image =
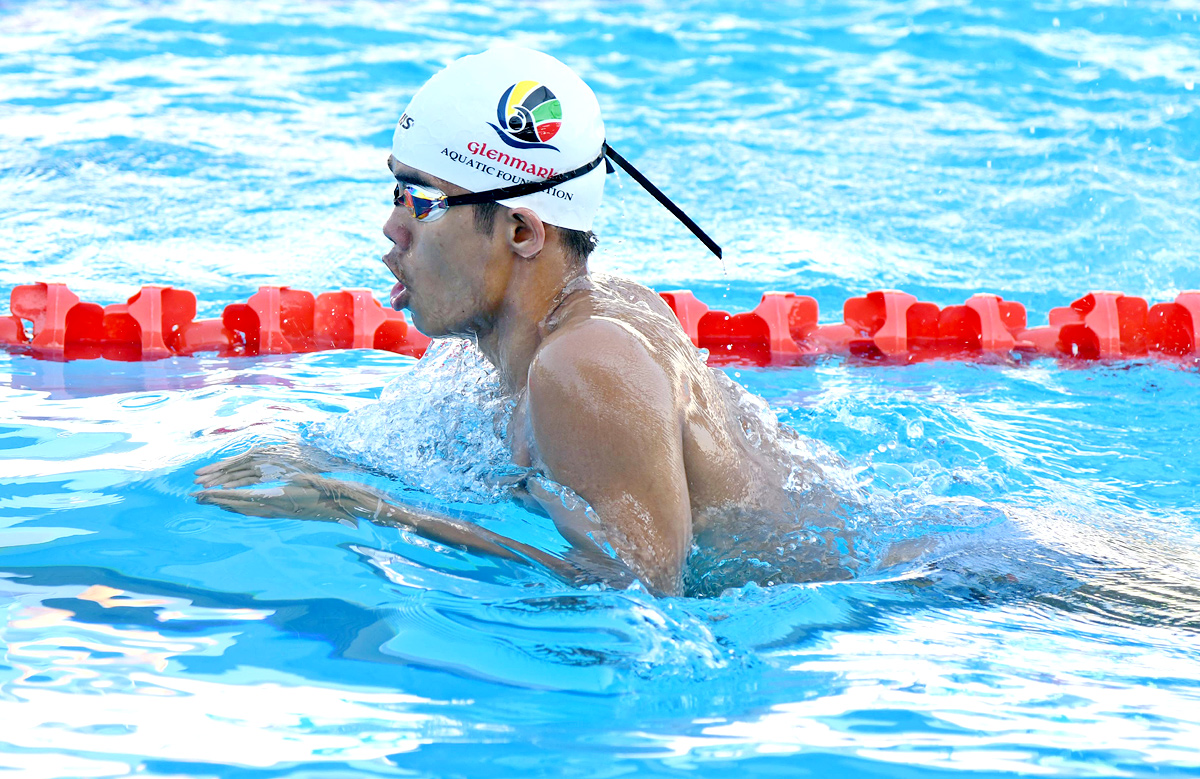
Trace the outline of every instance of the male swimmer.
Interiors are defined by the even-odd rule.
[[[461,520],[404,506],[365,485],[317,475],[338,468],[332,457],[312,456],[295,447],[263,448],[198,470],[199,500],[245,514],[375,522],[409,529],[425,537],[508,559],[534,561],[573,581],[642,582],[656,593],[682,594],[690,554],[697,545],[719,550],[704,558],[711,568],[752,536],[778,560],[756,551],[764,581],[845,578],[851,575],[841,521],[844,505],[809,463],[799,462],[780,439],[794,433],[763,428],[770,423],[744,410],[746,393],[720,372],[709,368],[658,294],[634,282],[589,274],[586,261],[596,242],[590,227],[601,201],[609,157],[628,165],[607,146],[599,105],[591,89],[566,65],[543,53],[508,46],[459,59],[429,80],[414,96],[396,126],[389,167],[397,182],[393,210],[383,229],[393,246],[382,259],[398,280],[391,294],[393,308],[407,308],[417,329],[430,337],[457,336],[473,339],[517,401],[509,430],[513,461],[575,492],[594,510],[562,500],[538,477],[514,485],[514,497],[550,516],[574,550],[565,560]],[[715,251],[720,251],[677,208],[667,205]],[[264,481],[284,481],[282,486],[246,488]]]

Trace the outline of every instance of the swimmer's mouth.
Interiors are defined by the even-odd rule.
[[[410,292],[402,281],[397,281],[393,287],[390,294],[390,302],[392,309],[398,311],[408,306],[410,296]]]
[[[381,258],[384,264],[397,280],[390,293],[390,304],[393,309],[398,311],[407,306],[411,295],[409,290],[402,280],[403,276],[399,267],[398,258],[394,255],[399,254],[395,246]]]

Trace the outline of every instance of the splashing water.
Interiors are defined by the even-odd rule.
[[[425,543],[393,528],[246,518],[195,505],[191,472],[227,452],[288,436],[315,418],[334,428],[326,443],[389,472],[440,507],[475,500],[480,523],[551,550],[564,541],[493,488],[510,466],[493,385],[461,364],[417,403],[428,369],[396,355],[351,351],[229,361],[208,357],[151,364],[45,363],[0,353],[0,645],[0,764],[28,776],[645,776],[1194,776],[1200,732],[1199,438],[1192,433],[1200,375],[1189,367],[925,364],[893,369],[834,361],[801,368],[728,372],[771,409],[851,504],[846,523],[877,544],[934,534],[938,547],[908,566],[852,569],[849,581],[734,589],[710,598],[651,598],[647,593],[569,587],[539,571]],[[503,39],[551,51],[596,89],[613,143],[728,249],[719,266],[640,187],[608,188],[592,265],[661,289],[689,288],[713,307],[749,311],[767,288],[812,294],[832,322],[845,298],[894,286],[945,307],[986,291],[1026,302],[1032,324],[1089,289],[1114,289],[1159,301],[1200,285],[1199,21],[1194,1],[753,3],[746,0],[384,3],[6,0],[0,17],[0,282],[65,281],[86,301],[119,302],[147,282],[194,289],[208,318],[267,283],[308,289],[391,286],[378,261],[392,187],[382,165],[399,109],[445,62]],[[361,408],[398,374],[396,408]]]
[[[526,472],[512,462],[506,433],[515,401],[504,393],[498,375],[473,343],[459,338],[435,341],[420,362],[385,386],[378,401],[317,425],[310,432],[312,441],[328,451],[392,476],[405,485],[445,500],[493,503],[507,499],[511,483]]]
[[[718,386],[735,412],[743,435],[750,444],[783,465],[785,491],[793,511],[777,517],[728,507],[719,528],[697,536],[688,560],[684,591],[693,596],[715,596],[753,581],[767,586],[797,581],[854,578],[874,574],[882,567],[912,560],[916,552],[897,558],[896,547],[948,529],[973,530],[1002,521],[1004,514],[975,499],[918,499],[910,489],[902,500],[884,491],[866,493],[854,472],[831,447],[782,425],[775,410],[719,370],[711,369]],[[449,502],[502,503],[509,499],[511,485],[522,476],[533,476],[583,523],[578,529],[614,558],[613,532],[571,488],[512,463],[507,430],[516,401],[504,391],[497,372],[472,342],[460,338],[435,341],[425,357],[386,386],[377,401],[311,426],[308,439],[328,451],[392,477],[407,487]],[[937,544],[931,539],[912,548],[927,553]]]

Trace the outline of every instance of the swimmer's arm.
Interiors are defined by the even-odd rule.
[[[569,487],[592,506],[600,520],[608,540],[622,561],[655,590],[676,595],[682,590],[682,573],[692,542],[690,503],[683,457],[682,424],[665,371],[651,356],[638,336],[617,322],[591,320],[558,332],[544,343],[530,369],[528,386],[531,427],[539,455],[551,479]],[[570,540],[577,529],[556,517],[563,536]]]
[[[196,501],[243,515],[333,521],[355,525],[360,520],[408,530],[435,542],[515,562],[540,564],[570,583],[581,584],[598,582],[629,584],[628,577],[620,576],[621,571],[607,571],[585,559],[575,561],[558,558],[544,551],[465,521],[427,510],[394,503],[383,493],[360,483],[309,474],[295,474],[284,485],[253,488],[211,488],[195,492]]]

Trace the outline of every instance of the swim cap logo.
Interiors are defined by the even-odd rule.
[[[498,125],[489,124],[506,144],[516,148],[547,148],[557,151],[557,147],[548,143],[558,132],[562,123],[561,103],[551,90],[537,82],[528,80],[516,83],[507,89],[500,99],[497,108]]]

